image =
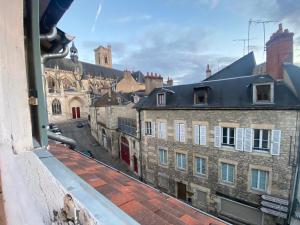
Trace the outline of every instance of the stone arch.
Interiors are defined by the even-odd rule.
[[[71,118],[75,119],[80,118],[81,118],[81,114],[84,106],[84,100],[81,98],[77,96],[76,96],[72,98],[71,98],[69,102],[69,106]]]

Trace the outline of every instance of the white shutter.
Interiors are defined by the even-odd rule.
[[[160,123],[161,135],[162,135],[161,138],[166,139],[166,123]]]
[[[243,151],[243,146],[244,132],[244,128],[236,128],[236,141],[235,146],[236,150]]]
[[[214,146],[217,147],[221,147],[221,127],[219,126],[215,126],[214,129]]]
[[[206,126],[200,126],[200,145],[206,145]]]
[[[194,125],[194,144],[199,145],[200,143],[199,130],[200,132],[199,125]]]
[[[175,128],[175,133],[176,141],[179,141],[179,132],[180,128],[179,123],[176,123]]]
[[[141,122],[141,137],[145,135],[146,132],[145,127],[145,122]]]
[[[155,122],[151,122],[151,124],[152,136],[155,137],[156,133],[156,123]]]
[[[185,142],[185,124],[181,124],[180,127],[180,142]]]
[[[280,147],[281,135],[281,131],[279,130],[272,130],[271,141],[271,154],[274,155],[279,155],[280,153]]]
[[[253,144],[253,129],[251,128],[245,128],[244,131],[244,151],[248,152],[252,152]]]

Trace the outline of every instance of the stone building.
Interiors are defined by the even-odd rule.
[[[254,54],[250,53],[215,74],[209,76],[200,83],[168,87],[157,88],[152,91],[149,96],[136,105],[141,123],[141,145],[140,152],[142,163],[143,178],[150,184],[196,207],[216,215],[236,224],[283,224],[291,213],[295,181],[295,173],[298,154],[300,97],[299,93],[300,68],[291,63],[292,48],[278,48],[276,41],[281,42],[289,31],[282,31],[281,25],[278,31],[270,38],[273,42],[267,49],[267,62],[277,57],[280,68],[275,74],[267,65],[265,74],[253,74],[256,68]]]

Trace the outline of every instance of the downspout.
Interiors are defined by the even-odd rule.
[[[142,133],[141,124],[142,126],[141,121],[140,111],[138,108],[138,115],[139,131],[139,144],[140,144],[139,148],[140,152],[139,156],[140,160],[139,158],[140,162],[140,174],[141,172],[140,180],[143,181],[143,176],[142,161],[143,163],[142,159],[143,161],[142,154]]]

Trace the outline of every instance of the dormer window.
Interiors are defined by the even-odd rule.
[[[157,96],[157,106],[165,106],[166,102],[166,94],[164,93],[158,93]]]
[[[274,87],[273,83],[268,83],[264,84],[254,84],[253,87],[253,102],[259,104],[269,103],[273,103],[274,95]]]
[[[207,104],[207,91],[206,89],[202,89],[200,90],[195,90],[194,95],[194,104]]]

